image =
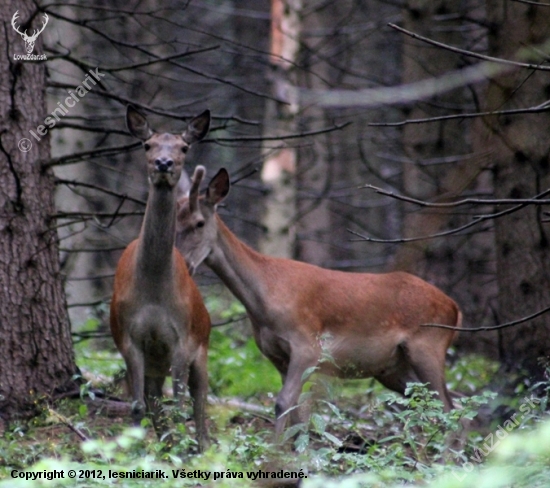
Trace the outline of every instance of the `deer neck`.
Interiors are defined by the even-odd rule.
[[[231,291],[242,303],[252,317],[259,316],[264,313],[267,305],[267,287],[266,266],[272,259],[253,250],[235,236],[225,225],[216,214],[218,227],[217,238],[210,255],[206,258],[206,263],[221,279]]]
[[[154,286],[158,286],[164,281],[173,279],[173,250],[175,239],[176,199],[176,194],[174,189],[167,186],[155,186],[151,185],[146,207],[145,215],[139,239],[137,258],[137,265],[138,277],[142,283],[150,283]]]

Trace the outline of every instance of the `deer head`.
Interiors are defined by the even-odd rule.
[[[197,165],[191,183],[191,187],[188,195],[178,199],[178,212],[176,222],[176,245],[186,260],[190,273],[193,274],[198,267],[211,253],[217,236],[217,227],[216,212],[218,204],[222,202],[228,194],[230,189],[230,181],[228,172],[223,168],[213,177],[208,186],[204,196],[199,196],[199,188],[206,172],[204,167]]]
[[[127,109],[126,120],[129,132],[142,141],[146,154],[148,169],[148,176],[151,183],[156,186],[168,185],[172,189],[178,184],[182,172],[186,154],[190,146],[204,138],[209,129],[210,121],[210,112],[206,110],[190,121],[185,131],[180,135],[165,133],[156,133],[151,129],[145,116],[130,104]]]
[[[35,30],[31,36],[27,35],[27,29],[23,32],[20,31],[16,24],[18,17],[18,11],[12,16],[12,26],[16,32],[20,34],[25,42],[27,54],[31,54],[34,48],[35,43],[39,35],[45,28],[48,22],[48,15],[44,14],[43,20],[44,20],[42,27],[39,29]]]

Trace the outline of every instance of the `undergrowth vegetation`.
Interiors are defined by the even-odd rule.
[[[167,399],[166,406],[176,443],[170,450],[156,437],[148,418],[138,427],[132,427],[128,417],[109,417],[98,405],[97,399],[105,394],[122,395],[121,387],[113,387],[112,380],[124,365],[108,341],[85,341],[76,345],[77,360],[84,379],[79,398],[67,398],[52,405],[43,404],[42,414],[32,420],[8,425],[0,441],[0,487],[69,486],[211,486],[215,487],[256,486],[269,482],[271,486],[295,486],[331,488],[425,486],[446,488],[463,487],[521,487],[550,486],[550,423],[546,419],[549,383],[518,387],[508,398],[491,392],[489,385],[498,385],[498,365],[478,356],[454,358],[449,367],[447,381],[452,390],[464,395],[454,399],[458,409],[445,413],[436,395],[421,384],[409,384],[406,398],[390,392],[373,380],[339,381],[309,372],[300,403],[307,420],[287,430],[285,448],[273,443],[273,407],[282,382],[274,367],[261,355],[249,333],[249,325],[239,320],[212,330],[209,360],[210,390],[208,414],[212,446],[203,454],[197,455],[190,409],[180,412]],[[215,318],[221,321],[241,318],[243,311],[239,304],[225,305],[218,299],[208,304]],[[64,474],[64,479],[44,480],[44,475],[55,470]],[[85,325],[89,329],[96,328],[99,322],[92,320]],[[153,478],[132,478],[141,473],[149,473]]]

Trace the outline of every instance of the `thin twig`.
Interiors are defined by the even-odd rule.
[[[507,110],[472,113],[459,114],[431,117],[416,119],[409,119],[398,122],[378,122],[368,123],[368,126],[377,127],[398,127],[413,124],[420,124],[446,120],[475,118],[480,117],[500,115],[536,114],[546,112],[550,110],[550,101],[545,101],[545,102],[537,106],[524,109],[515,109]]]
[[[108,195],[117,197],[123,202],[127,200],[145,206],[146,202],[140,199],[129,197],[128,195],[104,188],[94,184],[82,182],[81,181],[56,178],[55,184],[61,184],[66,185],[70,187],[80,187],[97,190]]]
[[[215,140],[219,142],[229,142],[256,141],[260,142],[267,141],[276,141],[300,138],[323,134],[344,129],[353,123],[350,121],[342,124],[336,124],[332,126],[317,130],[307,131],[290,134],[269,137],[263,136],[247,136],[228,138],[216,138]]]
[[[488,331],[512,327],[519,324],[526,322],[546,313],[550,311],[550,306],[544,309],[526,317],[509,322],[504,324],[500,324],[496,326],[483,327],[471,328],[462,328],[458,329],[454,326],[445,325],[441,324],[421,324],[421,327],[430,327],[447,329],[456,330],[460,332],[469,332]]]
[[[388,26],[413,38],[421,41],[449,51],[483,60],[501,64],[524,68],[535,70],[550,71],[550,66],[528,63],[519,62],[485,55],[471,51],[462,49],[427,38],[389,22]]]
[[[538,199],[534,198],[524,199],[482,199],[468,198],[454,202],[436,203],[427,202],[402,195],[397,194],[394,192],[385,190],[376,186],[368,184],[360,188],[371,189],[380,194],[399,200],[425,207],[446,208],[472,204],[483,205],[519,204],[530,204],[541,205],[550,204],[550,199]]]
[[[142,147],[142,143],[135,143],[115,146],[76,153],[72,153],[69,155],[53,158],[48,162],[43,164],[44,168],[50,168],[48,167],[67,165],[82,162],[100,156],[109,156],[134,151]]]
[[[487,220],[492,220],[515,212],[529,205],[528,203],[523,203],[497,213],[496,213],[479,216],[474,218],[471,222],[459,227],[445,231],[433,234],[422,236],[408,238],[386,239],[380,239],[367,237],[350,229],[347,229],[350,233],[361,238],[362,239],[353,239],[352,242],[364,241],[378,243],[384,243],[388,244],[399,243],[412,242],[437,238],[456,234]],[[549,188],[535,197],[538,198],[546,195],[550,192]]]
[[[87,441],[90,439],[77,428],[65,417],[54,410],[50,407],[48,409],[49,414],[54,416],[55,417],[65,425],[72,431],[83,441]]]
[[[98,306],[104,304],[108,304],[110,301],[110,297],[108,298],[102,299],[91,302],[85,302],[68,304],[67,307],[70,308],[74,308],[93,307]]]
[[[233,318],[232,318],[219,322],[212,323],[211,327],[213,328],[222,326],[238,322],[245,320],[248,316],[244,314]]]
[[[550,7],[550,3],[534,2],[536,1],[526,0],[511,0],[519,3],[523,3],[525,4],[539,6]]]

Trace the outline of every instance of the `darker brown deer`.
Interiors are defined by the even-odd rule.
[[[194,174],[190,195],[178,200],[177,243],[192,272],[204,261],[244,305],[252,322],[254,337],[259,348],[281,374],[283,386],[276,400],[276,432],[278,439],[282,435],[288,416],[294,424],[300,419],[296,407],[303,384],[305,372],[316,366],[318,372],[342,378],[375,378],[391,390],[404,394],[407,382],[424,382],[439,395],[447,412],[453,406],[445,383],[444,371],[446,352],[456,334],[455,330],[420,327],[429,322],[461,328],[462,315],[457,304],[440,290],[419,278],[404,272],[381,274],[349,273],[325,269],[297,261],[262,255],[246,245],[231,232],[216,213],[217,206],[227,195],[230,189],[229,175],[223,168],[210,182],[204,197],[199,198],[199,187],[204,169]],[[321,361],[326,352],[332,360]]]
[[[205,137],[209,127],[210,117],[208,110],[191,120],[183,134],[156,133],[151,130],[146,117],[130,105],[127,110],[126,119],[129,132],[142,141],[146,156],[149,192],[144,219],[139,237],[128,246],[121,257],[116,270],[110,317],[110,325],[114,340],[125,361],[132,398],[132,415],[135,423],[144,416],[146,406],[153,411],[154,422],[160,406],[159,402],[166,376],[172,375],[174,396],[181,405],[183,389],[188,385],[193,404],[196,433],[200,451],[207,443],[205,412],[208,381],[207,376],[207,352],[211,323],[200,294],[179,251],[174,247],[175,239],[177,185],[181,175],[188,147]]]

